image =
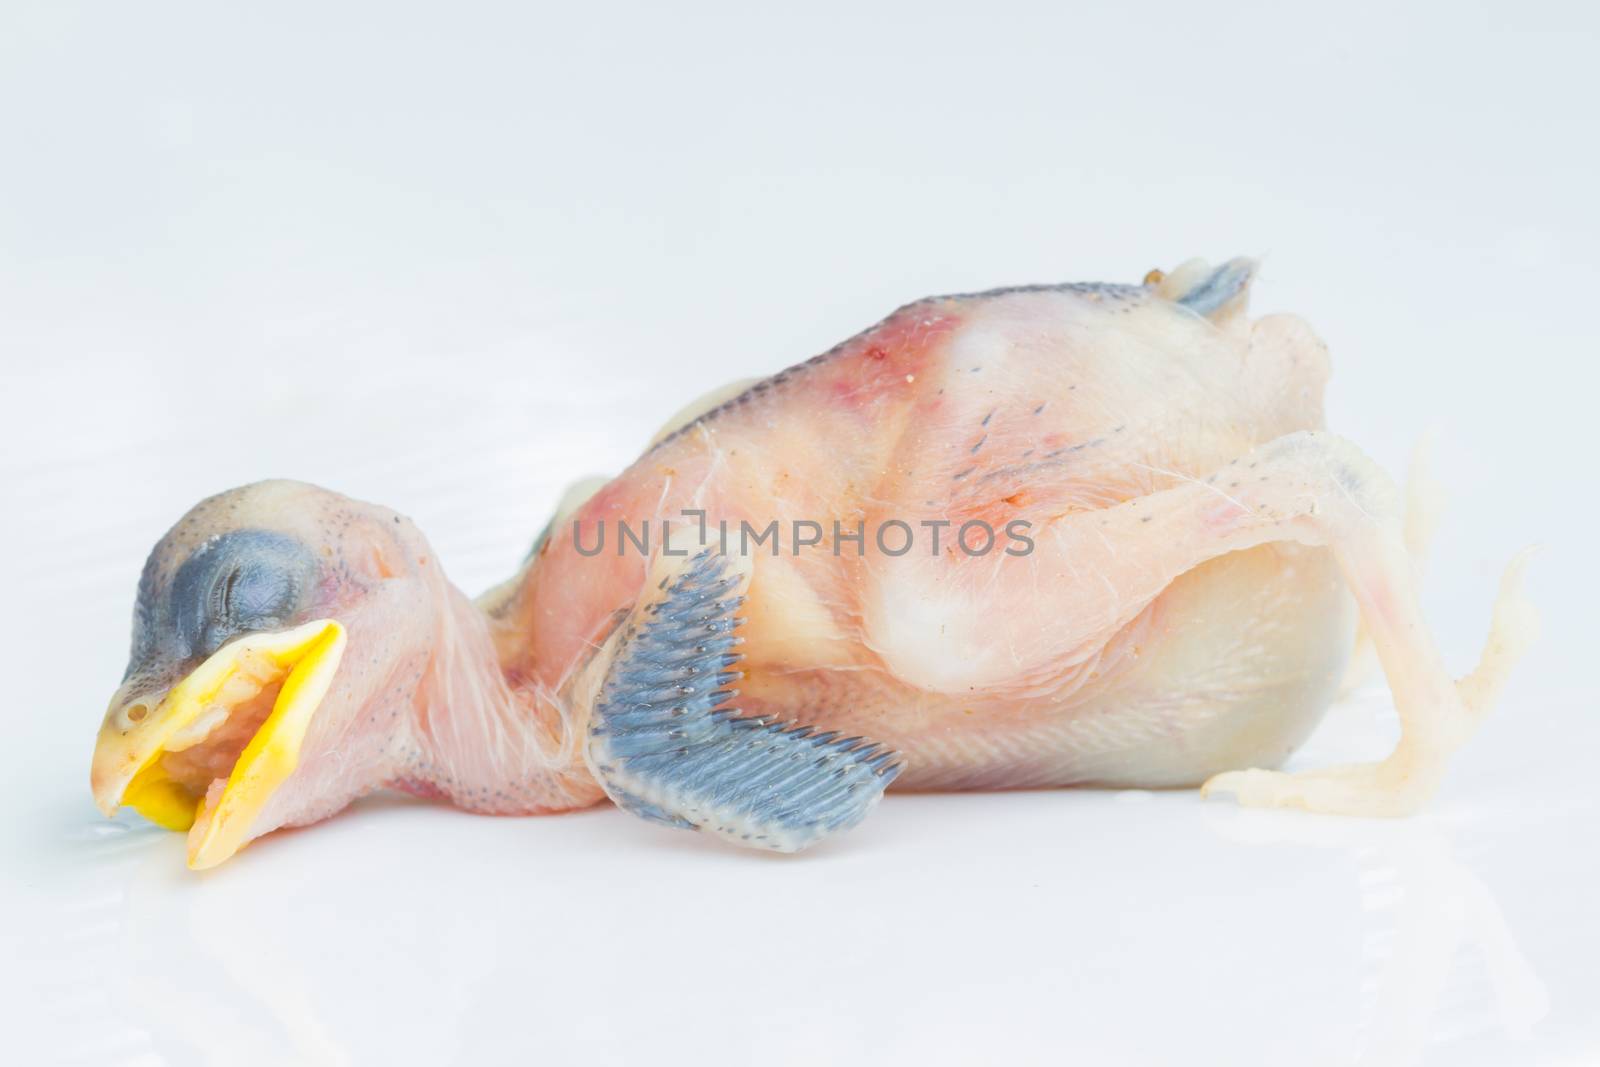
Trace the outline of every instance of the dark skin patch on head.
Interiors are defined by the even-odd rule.
[[[299,541],[280,533],[249,529],[231,531],[202,543],[178,569],[169,588],[170,621],[182,646],[192,655],[209,655],[231,639],[245,633],[275,630],[288,626],[304,605],[316,580],[317,568],[314,558]]]

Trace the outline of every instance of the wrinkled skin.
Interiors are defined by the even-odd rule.
[[[897,788],[988,789],[1090,783],[1159,787],[1210,782],[1247,803],[1365,814],[1403,814],[1426,800],[1526,644],[1532,625],[1509,571],[1482,663],[1459,684],[1449,678],[1417,609],[1393,483],[1351,444],[1323,431],[1326,348],[1296,316],[1246,317],[1251,263],[1237,260],[1216,270],[1194,263],[1140,285],[1038,287],[916,302],[817,359],[690,411],[629,468],[554,521],[522,573],[474,605],[452,587],[419,531],[394,513],[300,483],[259,483],[204,501],[155,547],[140,586],[133,660],[103,729],[93,785],[108,811],[121,799],[118,757],[141,728],[126,709],[154,703],[201,658],[191,632],[224,639],[249,625],[206,617],[209,601],[175,579],[190,558],[221,535],[243,530],[281,534],[254,600],[263,629],[336,618],[349,636],[335,680],[310,721],[293,773],[262,802],[244,839],[328,816],[361,794],[388,786],[499,814],[586,807],[606,795],[582,749],[599,691],[618,652],[619,621],[649,598],[664,560],[659,531],[670,521],[675,546],[695,547],[698,521],[780,531],[743,558],[741,711],[867,736],[894,748],[905,763]],[[1383,763],[1288,776],[1268,770],[1304,740],[1336,694],[1360,613],[1393,690],[1405,737]],[[250,732],[219,730],[173,761],[198,797]],[[991,552],[970,555],[955,543],[958,528],[977,519],[1000,534]],[[914,530],[913,549],[898,557],[881,551],[871,532],[894,520]],[[619,520],[654,533],[649,553],[617,547]],[[821,545],[796,544],[796,520],[820,526]],[[832,523],[868,534],[833,551]]]

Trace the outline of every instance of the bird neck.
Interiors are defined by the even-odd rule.
[[[499,648],[486,611],[447,582],[441,580],[443,605],[430,659],[419,685],[415,734],[422,758],[424,791],[445,797],[461,808],[488,813],[511,814],[566,810],[595,803],[602,794],[582,760],[580,731],[574,727],[566,700],[527,677],[508,650]]]

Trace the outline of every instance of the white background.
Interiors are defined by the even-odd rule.
[[[1600,816],[1594,663],[1598,17],[1589,3],[781,5],[25,4],[0,10],[0,449],[3,687],[3,996],[7,1058],[17,1063],[995,1063],[1600,1064]],[[569,479],[625,465],[664,417],[705,388],[805,359],[916,296],[1027,281],[1139,279],[1148,268],[1245,253],[1266,257],[1254,307],[1307,315],[1334,349],[1329,420],[1397,472],[1426,428],[1440,427],[1439,472],[1453,496],[1428,573],[1425,603],[1453,665],[1476,655],[1500,565],[1525,543],[1545,545],[1531,581],[1547,632],[1425,816],[1390,824],[1238,810],[1185,792],[891,797],[858,832],[801,859],[742,854],[605,809],[560,818],[495,820],[396,799],[374,799],[322,826],[266,839],[204,877],[184,870],[182,841],[126,813],[106,823],[89,803],[87,761],[103,705],[121,674],[137,569],[161,532],[203,494],[267,476],[298,476],[412,514],[469,592],[509,574]],[[1395,726],[1382,691],[1338,709],[1296,765],[1382,751]]]

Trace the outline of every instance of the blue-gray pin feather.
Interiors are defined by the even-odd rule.
[[[736,644],[739,575],[728,575],[726,560],[707,550],[686,563],[679,575],[662,586],[666,595],[639,613],[624,633],[595,707],[589,740],[589,760],[606,791],[619,806],[649,820],[675,826],[707,830],[741,844],[793,852],[861,821],[902,768],[892,752],[859,736],[839,738],[837,731],[818,733],[815,727],[741,714],[729,704],[737,691],[728,687],[738,679]]]
[[[1229,261],[1212,270],[1207,276],[1177,299],[1178,303],[1203,316],[1210,316],[1229,303],[1244,290],[1255,273],[1257,266],[1256,261],[1241,257]]]

